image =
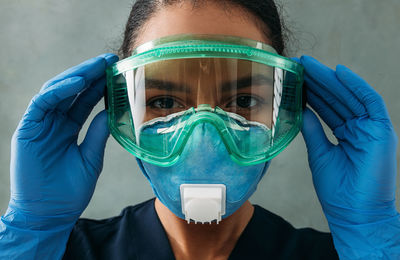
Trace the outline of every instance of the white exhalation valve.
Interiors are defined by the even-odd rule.
[[[221,221],[221,216],[225,215],[226,195],[226,186],[223,184],[180,184],[180,190],[181,198],[182,212],[185,216],[186,221],[190,222],[192,219],[196,224],[197,222],[204,223],[210,223],[215,220],[217,224]]]

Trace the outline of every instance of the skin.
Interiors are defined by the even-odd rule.
[[[212,3],[204,3],[198,8],[193,8],[192,4],[183,2],[172,6],[161,8],[144,26],[132,49],[137,46],[144,43],[161,37],[178,34],[215,34],[237,36],[252,39],[270,44],[270,42],[256,24],[256,18],[236,7],[230,7],[228,12],[220,6]],[[155,207],[156,211],[166,232],[176,259],[227,259],[232,251],[238,239],[253,215],[254,207],[247,200],[242,207],[229,217],[220,222],[220,224],[187,224],[187,222],[177,217],[170,211],[156,198]],[[199,96],[197,102],[203,103],[205,97]]]

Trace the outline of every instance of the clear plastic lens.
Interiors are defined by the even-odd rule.
[[[144,123],[154,118],[167,116],[171,114],[187,110],[192,107],[196,108],[199,104],[207,104],[213,107],[218,107],[225,111],[238,114],[250,121],[262,122],[271,127],[273,94],[273,68],[266,66],[262,64],[244,60],[217,58],[191,58],[187,59],[169,60],[152,63],[124,73],[128,90],[132,110],[134,114],[135,125]]]

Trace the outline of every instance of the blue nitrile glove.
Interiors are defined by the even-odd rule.
[[[302,63],[305,69],[305,85],[307,89],[307,102],[328,125],[337,139],[338,144],[334,145],[328,140],[316,115],[309,109],[304,110],[304,120],[302,132],[307,147],[309,164],[312,172],[314,186],[330,227],[336,248],[341,259],[400,259],[400,218],[395,205],[396,173],[396,157],[397,137],[392,125],[382,97],[362,79],[344,66],[338,65],[335,72],[311,57],[303,56],[298,62]]]
[[[88,204],[93,194],[98,177],[102,169],[105,146],[109,133],[106,121],[107,117],[105,111],[100,112],[92,122],[84,140],[79,146],[77,143],[78,133],[95,104],[102,98],[106,82],[105,77],[105,68],[119,59],[114,54],[105,54],[89,60],[64,72],[47,82],[32,100],[17,128],[12,138],[10,171],[11,183],[11,195],[7,211],[0,221],[0,259],[59,259],[63,256],[69,235],[75,223]]]

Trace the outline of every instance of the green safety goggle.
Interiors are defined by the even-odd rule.
[[[147,162],[161,166],[169,166],[177,162],[194,128],[202,124],[211,124],[218,132],[232,160],[242,165],[252,165],[270,160],[286,147],[300,131],[304,101],[302,88],[303,82],[303,68],[301,64],[279,55],[271,46],[252,40],[238,37],[213,35],[175,35],[158,39],[141,45],[133,52],[132,56],[118,62],[107,68],[107,90],[106,100],[108,115],[108,122],[111,134],[123,147],[137,157]]]

